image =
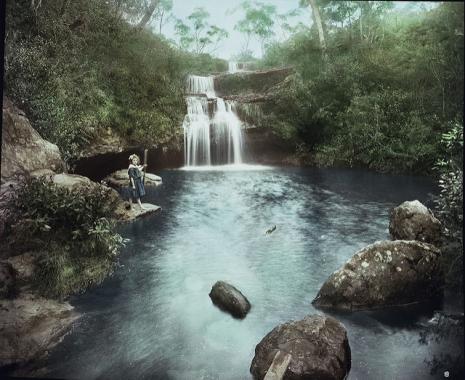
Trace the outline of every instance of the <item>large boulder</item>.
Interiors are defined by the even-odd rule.
[[[398,241],[379,241],[366,247],[359,251],[340,269],[331,274],[321,288],[317,296],[312,302],[317,307],[344,310],[352,310],[378,308],[390,306],[397,306],[425,301],[433,298],[441,293],[444,277],[440,262],[441,252],[433,245],[416,241],[396,240]]]
[[[251,306],[247,299],[238,289],[231,285],[223,281],[218,281],[213,286],[209,295],[215,305],[216,305],[221,309],[230,313],[233,317],[240,318],[244,318],[250,310]]]
[[[433,244],[435,244],[439,242],[441,235],[441,224],[439,220],[435,218],[431,210],[429,209],[417,200],[412,201],[407,201],[396,207],[390,211],[390,218],[389,229],[392,239],[405,240],[416,240]]]
[[[287,322],[276,327],[262,339],[255,349],[255,355],[251,364],[250,371],[256,380],[264,378],[278,352],[284,352],[290,355],[291,359],[281,379],[295,380],[300,379],[323,379],[328,380],[345,379],[351,367],[351,353],[346,330],[342,324],[332,317],[319,315],[306,316],[303,320]]]
[[[129,186],[129,177],[127,169],[123,169],[115,172],[106,177],[103,181],[112,187],[117,188]],[[145,186],[158,186],[162,184],[162,178],[154,174],[150,173],[146,173],[145,176],[145,183],[144,181]]]
[[[32,172],[39,169],[47,168],[57,172],[64,170],[65,166],[60,154],[59,148],[55,145],[43,139],[38,132],[34,130],[23,112],[14,106],[8,98],[3,97],[3,106],[2,119],[3,123],[2,132],[1,176],[2,182],[28,176]]]
[[[20,297],[12,300],[0,300],[0,367],[13,364],[21,364],[44,356],[52,348],[58,344],[70,329],[73,323],[79,316],[70,304],[34,296],[28,293],[23,293]]]

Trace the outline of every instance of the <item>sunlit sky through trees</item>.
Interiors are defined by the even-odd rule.
[[[220,43],[217,48],[212,54],[223,59],[230,59],[235,55],[241,52],[244,45],[244,35],[234,29],[235,24],[244,17],[244,11],[242,6],[243,0],[173,0],[172,17],[163,28],[163,34],[169,39],[178,41],[178,37],[175,33],[175,18],[185,21],[195,8],[202,7],[207,10],[210,15],[208,23],[218,26],[227,30],[229,36]],[[309,26],[313,23],[310,11],[308,7],[300,8],[299,7],[299,0],[267,0],[262,2],[276,7],[277,14],[284,14],[296,9],[299,9],[299,13],[294,17],[290,17],[287,22],[292,26],[302,23]],[[414,2],[394,1],[395,9],[402,10],[411,10],[430,9],[438,5],[440,2]],[[287,39],[289,33],[285,31],[280,27],[278,18],[276,18],[274,29],[274,39],[281,41]],[[260,43],[256,38],[252,38],[248,47],[256,57],[261,57],[261,47]],[[155,24],[153,29],[157,30]]]

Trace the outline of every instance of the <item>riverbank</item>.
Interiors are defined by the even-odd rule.
[[[57,146],[45,140],[33,129],[24,113],[5,96],[2,109],[2,162],[0,204],[1,208],[0,305],[1,336],[0,349],[0,371],[19,370],[32,362],[43,359],[51,349],[59,343],[81,316],[67,300],[71,294],[79,293],[99,283],[113,271],[118,252],[124,242],[122,237],[114,231],[116,223],[125,222],[160,211],[160,206],[145,204],[145,211],[122,200],[116,191],[82,176],[65,173],[66,166]]]

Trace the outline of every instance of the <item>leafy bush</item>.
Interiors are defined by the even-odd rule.
[[[129,145],[142,145],[149,146],[178,140],[180,128],[186,107],[183,97],[184,79],[187,73],[205,74],[213,71],[218,72],[227,70],[227,63],[223,60],[213,58],[207,54],[196,55],[178,50],[169,41],[146,30],[137,30],[124,20],[117,8],[121,2],[84,0],[73,1],[51,0],[42,2],[35,13],[30,5],[30,0],[8,1],[6,12],[5,65],[5,92],[27,115],[35,129],[46,139],[58,145],[66,161],[71,162],[77,158],[88,145],[95,141],[109,129]]]
[[[463,118],[463,3],[443,3],[431,11],[408,16],[384,10],[373,18],[364,20],[364,34],[358,31],[358,22],[339,27],[327,9],[344,8],[337,2],[321,3],[326,30],[328,62],[322,61],[316,28],[304,28],[283,42],[271,44],[260,64],[262,68],[293,65],[297,73],[291,86],[280,88],[266,114],[271,115],[268,126],[278,134],[297,137],[292,141],[295,146],[306,145],[315,162],[321,165],[360,166],[380,171],[433,174],[432,167],[441,154],[440,138],[448,121]],[[351,2],[350,6],[369,8],[379,3]]]
[[[442,223],[444,240],[443,245],[443,255],[447,271],[447,283],[453,288],[462,289],[463,273],[463,127],[459,122],[450,123],[448,132],[442,135],[442,143],[445,150],[444,157],[438,161],[436,167],[439,173],[439,181],[440,193],[436,200],[436,214]]]
[[[84,289],[91,284],[101,281],[113,266],[115,256],[124,242],[122,237],[114,231],[114,224],[112,218],[116,205],[110,194],[111,190],[102,186],[83,185],[71,190],[60,187],[44,179],[31,179],[26,182],[16,195],[15,204],[19,212],[17,221],[12,230],[11,247],[16,253],[30,249],[40,252],[37,262],[37,269],[35,273],[35,285],[42,294],[54,297],[63,297],[71,293]]]

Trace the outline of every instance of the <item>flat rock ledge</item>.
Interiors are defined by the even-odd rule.
[[[288,380],[311,379],[340,380],[345,379],[351,368],[351,352],[346,330],[342,324],[332,317],[320,315],[310,315],[299,321],[290,321],[276,327],[264,337],[255,349],[255,355],[251,364],[250,370],[255,380],[282,379]],[[287,359],[281,367],[279,376],[274,375],[279,371],[275,370],[283,361],[278,358],[281,354],[286,354]]]
[[[109,186],[117,189],[123,187],[129,186],[129,181],[130,181],[127,169],[123,169],[115,172],[104,178],[104,182]],[[146,173],[145,177],[145,181],[144,186],[152,186],[154,187],[162,185],[162,178],[152,173]]]
[[[338,270],[331,274],[321,288],[317,296],[312,302],[315,307],[347,311],[379,308],[412,304],[431,300],[442,294],[444,275],[440,262],[441,252],[433,245],[416,241],[397,240],[395,241],[378,241],[360,250]]]
[[[144,217],[161,211],[162,209],[161,207],[153,204],[147,203],[141,203],[146,210],[141,210],[139,206],[133,204],[131,209],[128,202],[126,202],[126,206],[123,212],[121,210],[118,216],[118,220],[124,222],[129,222],[141,217]]]
[[[21,365],[33,360],[39,359],[46,355],[48,351],[57,345],[71,329],[73,323],[79,318],[79,314],[75,312],[70,304],[43,298],[27,293],[23,293],[17,298],[13,300],[0,299],[0,367],[16,364]]]
[[[230,313],[233,317],[241,319],[245,318],[251,307],[250,303],[246,297],[235,287],[223,281],[217,281],[213,286],[209,295],[212,300],[212,302],[222,310]]]
[[[415,240],[433,244],[437,244],[441,238],[441,223],[433,214],[433,212],[417,200],[404,202],[390,211],[389,231],[393,240]]]

